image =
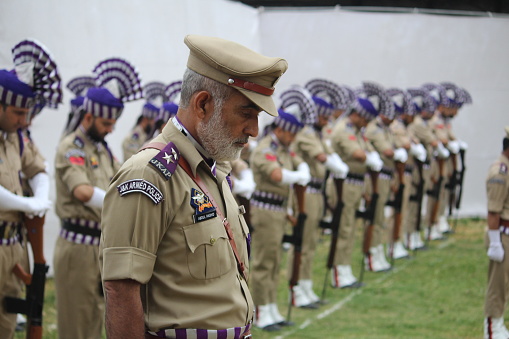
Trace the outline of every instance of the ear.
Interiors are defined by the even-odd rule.
[[[200,91],[195,94],[191,101],[192,108],[198,118],[202,120],[206,119],[208,115],[212,114],[213,110],[213,104],[212,106],[213,101],[212,97],[210,93],[206,91]]]
[[[93,115],[89,112],[88,112],[83,116],[82,123],[83,127],[86,128],[90,127],[92,124],[93,119]]]

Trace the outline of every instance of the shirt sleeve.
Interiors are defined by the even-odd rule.
[[[503,164],[495,164],[490,169],[490,173],[486,181],[486,187],[488,207],[488,212],[498,213],[502,212],[507,196],[508,192],[507,172],[506,174],[500,173],[499,166],[506,166]]]
[[[174,204],[178,202],[175,191],[170,189],[171,181],[178,180],[174,174],[170,179],[170,184],[159,174],[145,164],[140,166],[129,162],[113,177],[105,198],[102,219],[102,230],[101,247],[103,280],[133,279],[143,284],[149,281],[153,271],[159,244],[166,231],[168,223],[174,210],[178,209]]]
[[[67,187],[68,191],[71,192],[79,185],[85,184],[93,186],[87,174],[86,158],[86,154],[83,149],[77,147],[73,144],[64,146],[57,151],[55,162],[55,167],[56,175],[60,176],[63,182]]]

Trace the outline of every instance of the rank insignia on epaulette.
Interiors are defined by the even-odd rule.
[[[137,192],[145,195],[151,199],[156,205],[160,203],[164,198],[164,197],[160,190],[154,185],[148,181],[143,179],[133,179],[124,182],[117,186],[117,189],[121,197],[127,194]]]
[[[499,173],[502,174],[507,174],[508,170],[508,166],[504,163],[501,163],[500,166]]]
[[[77,147],[82,148],[84,147],[84,141],[78,136],[76,136],[73,142]]]
[[[170,179],[172,175],[176,170],[180,156],[180,153],[174,143],[170,142],[153,158],[150,160],[150,164],[156,168],[165,178],[166,180]]]
[[[214,207],[209,198],[209,197],[202,192],[192,187],[191,192],[191,198],[190,205],[195,208],[195,213],[193,217],[194,222],[196,223],[207,220],[213,218],[217,216],[215,207]]]

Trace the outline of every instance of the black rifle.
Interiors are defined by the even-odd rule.
[[[299,275],[301,259],[302,243],[304,224],[307,217],[305,210],[305,196],[306,186],[294,185],[298,206],[298,215],[297,220],[293,228],[292,236],[288,240],[287,236],[284,240],[285,242],[289,242],[293,244],[293,253],[292,272],[289,280],[290,298],[287,318],[287,322],[290,322],[294,297],[293,292],[293,287],[297,285],[299,280]]]
[[[398,175],[399,186],[393,201],[390,202],[386,205],[392,206],[394,210],[394,218],[393,233],[391,238],[390,249],[389,254],[390,252],[391,266],[395,265],[394,264],[394,244],[399,240],[400,236],[400,232],[402,220],[402,208],[404,188],[405,188],[404,177],[405,163],[395,162],[396,166],[396,171]]]
[[[373,191],[370,199],[369,206],[364,215],[365,222],[366,226],[365,227],[362,247],[363,257],[362,255],[361,269],[359,278],[359,282],[358,287],[362,286],[362,284],[365,268],[364,262],[365,258],[369,258],[370,254],[370,250],[374,227],[374,221],[375,213],[377,205],[378,197],[378,184],[377,186],[379,172],[372,171],[370,170],[369,172],[371,180],[372,186]]]
[[[419,180],[416,186],[416,191],[414,195],[410,196],[410,200],[417,203],[416,218],[416,231],[420,233],[421,229],[421,224],[422,220],[421,215],[422,206],[424,193],[424,176],[423,169],[424,163],[416,158],[414,159],[416,166],[418,172]]]
[[[330,244],[328,257],[326,265],[327,269],[325,275],[324,283],[322,293],[322,300],[325,300],[325,296],[328,277],[329,272],[333,268],[334,264],[334,259],[336,251],[338,237],[339,235],[340,223],[342,211],[344,205],[342,199],[343,185],[344,179],[339,179],[333,178],[334,183],[336,191],[337,201],[336,205],[333,211],[333,217],[330,225],[331,231],[331,240]],[[327,204],[326,201],[325,199],[325,204]]]
[[[458,179],[457,181],[458,185],[457,185],[459,189],[458,190],[456,201],[456,205],[455,206],[457,214],[455,220],[453,228],[453,232],[455,231],[457,224],[459,210],[461,205],[461,201],[463,189],[463,185],[466,167],[465,158],[465,150],[461,149],[459,153],[460,154],[461,166],[461,171],[458,172]]]
[[[43,233],[44,217],[35,217],[31,219],[25,217],[24,224],[28,232],[28,240],[32,247],[34,267],[32,274],[26,273],[19,263],[13,269],[13,273],[21,279],[26,285],[26,299],[22,299],[10,297],[5,297],[4,301],[5,305],[5,310],[9,313],[19,313],[27,315],[27,339],[42,339],[42,322],[45,284],[48,267],[45,260],[43,252]]]
[[[452,168],[453,170],[446,187],[449,192],[448,207],[448,216],[451,217],[453,213],[453,210],[456,204],[456,187],[458,183],[457,159],[456,153],[455,155],[451,153],[450,158],[450,159],[452,163]]]
[[[439,171],[439,175],[438,179],[429,195],[430,197],[434,199],[431,212],[428,228],[428,235],[426,239],[428,243],[430,241],[431,231],[432,226],[436,224],[437,220],[440,203],[440,199],[441,187],[443,182],[444,164],[444,159],[437,158],[438,167]]]

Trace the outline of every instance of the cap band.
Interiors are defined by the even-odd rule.
[[[229,78],[228,80],[228,84],[234,86],[238,87],[255,92],[261,94],[269,96],[273,94],[274,92],[274,88],[268,88],[257,84],[252,82],[250,82],[235,78]]]

